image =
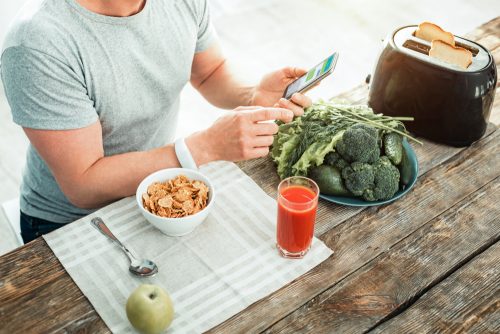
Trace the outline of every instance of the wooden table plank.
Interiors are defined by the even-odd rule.
[[[0,333],[10,334],[15,333],[34,333],[69,332],[82,329],[87,333],[109,332],[106,326],[87,299],[67,274],[58,279],[51,281],[45,285],[37,286],[28,294],[21,295],[14,301],[1,306],[0,314],[10,321],[3,321],[0,329]]]
[[[375,328],[372,333],[392,333],[396,332],[409,333],[434,333],[438,331],[477,333],[500,333],[500,242],[497,243],[472,260],[425,294],[414,304],[403,313]]]
[[[399,313],[429,289],[472,258],[500,240],[500,208],[497,204],[500,199],[500,176],[426,224],[340,283],[306,304],[271,328],[268,333],[328,332],[359,333],[372,329],[379,323]],[[427,321],[426,317],[421,317],[418,321]]]
[[[40,238],[12,252],[0,257],[0,266],[1,270],[0,283],[0,333],[4,334],[39,332],[37,333],[60,332],[99,333],[109,332],[108,328],[78,287],[73,281],[43,239]]]
[[[322,203],[318,217],[319,223],[316,232],[326,244],[334,250],[335,254],[315,269],[270,296],[261,300],[213,330],[224,332],[250,332],[264,330],[292,312],[314,297],[321,301],[321,293],[355,278],[354,272],[360,272],[382,257],[394,245],[409,240],[433,219],[461,201],[468,195],[472,196],[492,180],[499,177],[496,170],[478,162],[489,154],[498,157],[498,132],[491,125],[485,138],[466,150],[428,143],[423,147],[416,147],[421,167],[421,175],[415,189],[402,200],[387,206],[367,209],[359,214],[359,210]],[[104,323],[56,259],[43,239],[39,239],[0,259],[0,333],[25,332],[90,332],[94,333],[109,332]],[[278,182],[273,164],[268,160],[258,160],[239,164],[253,179],[273,196]],[[495,38],[499,31],[500,17],[475,31],[473,35],[483,43],[498,49]],[[342,96],[353,102],[365,102],[367,93],[367,86],[363,85]],[[500,113],[498,90],[494,112]],[[29,268],[23,275],[16,274],[16,270],[25,270]],[[480,212],[486,217],[489,212]],[[492,166],[498,166],[497,159]],[[495,56],[498,65],[500,59]]]
[[[223,333],[244,332],[257,332],[262,331],[300,307],[306,301],[315,297],[342,280],[408,236],[434,218],[499,176],[500,170],[490,167],[500,165],[500,154],[498,154],[500,131],[494,133],[462,151],[446,163],[433,169],[419,178],[415,187],[405,198],[390,205],[370,208],[323,234],[320,238],[335,253],[320,265],[298,279],[271,295],[255,303],[239,314],[213,329],[211,332]]]
[[[38,286],[42,286],[63,276],[68,276],[59,261],[45,242],[38,242],[38,240],[21,247],[18,249],[5,255],[0,258],[2,273],[0,280],[1,291],[0,298],[0,307],[10,302],[14,301],[21,296],[31,293],[33,288]]]

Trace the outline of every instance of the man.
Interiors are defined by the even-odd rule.
[[[278,126],[269,120],[289,121],[312,102],[302,94],[295,94],[291,102],[280,98],[287,85],[306,71],[288,68],[266,75],[258,85],[249,87],[235,79],[219,47],[210,21],[207,0],[32,0],[23,8],[12,26],[4,44],[1,57],[1,76],[14,121],[22,127],[30,141],[20,197],[22,237],[26,242],[121,198],[132,195],[143,178],[156,170],[183,165],[191,167],[216,160],[236,161],[266,156]],[[210,127],[172,144],[176,125],[180,92],[188,81],[213,105],[234,110],[218,120]]]

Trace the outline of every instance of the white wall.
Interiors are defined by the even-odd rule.
[[[337,50],[341,52],[341,58],[335,72],[335,78],[327,80],[310,94],[313,98],[333,96],[362,82],[371,70],[381,44],[380,40],[397,26],[428,20],[434,21],[455,34],[461,35],[500,14],[500,0],[404,0],[251,0],[209,0],[211,7],[214,21],[226,53],[231,60],[236,60],[239,66],[246,76],[259,76],[263,73],[287,65],[310,67],[332,51]],[[188,87],[183,94],[183,111],[179,131],[183,135],[193,131],[211,122],[219,113]],[[2,43],[10,23],[21,6],[29,0],[0,0],[0,43]],[[186,122],[200,109],[208,111],[203,122]],[[0,99],[4,92],[0,85]]]
[[[4,39],[10,23],[15,16],[17,12],[23,5],[28,0],[14,0],[12,1],[1,1],[0,6],[0,42],[2,45]]]
[[[28,0],[15,0],[11,1],[7,0],[8,1],[1,1],[0,4],[0,47],[2,45],[10,23],[13,19],[18,11]],[[0,98],[3,98],[4,93],[1,81],[0,82]]]

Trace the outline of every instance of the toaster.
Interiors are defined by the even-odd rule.
[[[409,116],[415,119],[411,122],[404,122],[409,131],[424,138],[454,146],[466,146],[482,137],[486,129],[494,98],[497,78],[495,61],[488,50],[475,42],[455,36],[456,45],[468,49],[474,57],[467,70],[428,56],[431,43],[413,36],[417,26],[413,25],[400,28],[389,34],[385,41],[371,77],[368,103],[375,112],[393,116]]]

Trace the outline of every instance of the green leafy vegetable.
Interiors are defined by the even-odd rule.
[[[344,132],[352,126],[359,124],[375,129],[380,139],[384,134],[393,132],[416,142],[421,143],[407,134],[401,121],[414,120],[407,117],[391,117],[373,113],[372,109],[363,105],[353,105],[343,104],[331,101],[319,101],[306,110],[303,116],[295,118],[292,122],[280,125],[278,134],[275,136],[271,156],[277,166],[278,175],[282,178],[294,175],[307,175],[310,168],[322,165],[327,155],[335,151],[337,144],[343,137]],[[349,155],[350,159],[342,157],[350,162],[357,160],[359,155],[364,157],[364,151]],[[362,160],[373,161],[377,160],[378,156],[374,155]],[[340,169],[338,165],[332,165]],[[374,133],[373,129],[368,131]]]

